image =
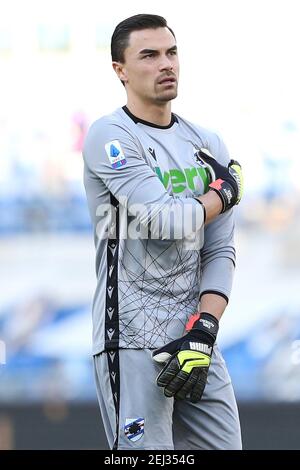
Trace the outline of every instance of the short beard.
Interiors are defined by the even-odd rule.
[[[175,99],[177,96],[177,90],[176,90],[167,94],[167,93],[161,95],[157,95],[156,97],[156,101],[163,103],[165,103]]]

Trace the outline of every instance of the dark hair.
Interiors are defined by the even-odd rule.
[[[116,27],[113,33],[111,40],[111,52],[112,60],[119,62],[124,62],[124,51],[128,46],[130,33],[137,30],[148,29],[154,29],[162,27],[167,27],[174,37],[175,39],[175,35],[171,28],[167,25],[167,21],[162,17],[157,15],[147,14],[139,14],[128,18],[119,23]]]

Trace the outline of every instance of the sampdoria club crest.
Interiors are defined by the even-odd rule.
[[[130,441],[134,442],[140,439],[141,439],[144,434],[144,422],[145,422],[144,418],[139,418],[133,419],[135,418],[126,418],[125,423],[124,430],[125,434]]]

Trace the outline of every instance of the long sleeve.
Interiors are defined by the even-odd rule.
[[[222,296],[228,301],[231,291],[235,266],[234,227],[235,227],[234,216],[234,208],[220,215],[212,222],[205,227],[204,232],[204,244],[201,251],[201,270],[200,297],[205,293],[216,293]],[[218,137],[208,144],[207,147],[219,162],[224,165],[228,164],[230,159],[227,148],[222,140]]]
[[[169,194],[151,167],[145,162],[138,142],[124,126],[102,119],[95,122],[91,128],[86,139],[83,153],[85,162],[86,179],[89,189],[91,188],[90,180],[99,178],[103,184],[103,191],[108,190],[130,214],[134,216],[141,224],[152,232],[152,237],[159,239],[180,239],[191,236],[203,226],[204,217],[203,208],[193,197],[174,197]],[[91,198],[95,201],[97,197],[94,193]],[[99,181],[96,189],[99,193]],[[93,218],[96,214],[91,214]]]
[[[204,244],[201,253],[201,273],[200,296],[204,293],[216,293],[221,295],[228,300],[231,291],[235,265],[234,230],[234,219],[233,208],[229,211],[219,216],[204,229]]]

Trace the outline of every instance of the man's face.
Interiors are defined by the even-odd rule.
[[[179,65],[175,38],[167,28],[163,27],[155,29],[147,29],[131,32],[129,39],[129,45],[126,49],[124,55],[124,62],[120,69],[119,78],[124,81],[128,93],[130,94],[131,98],[135,97],[143,102],[161,104],[176,98],[177,93],[179,70]]]

